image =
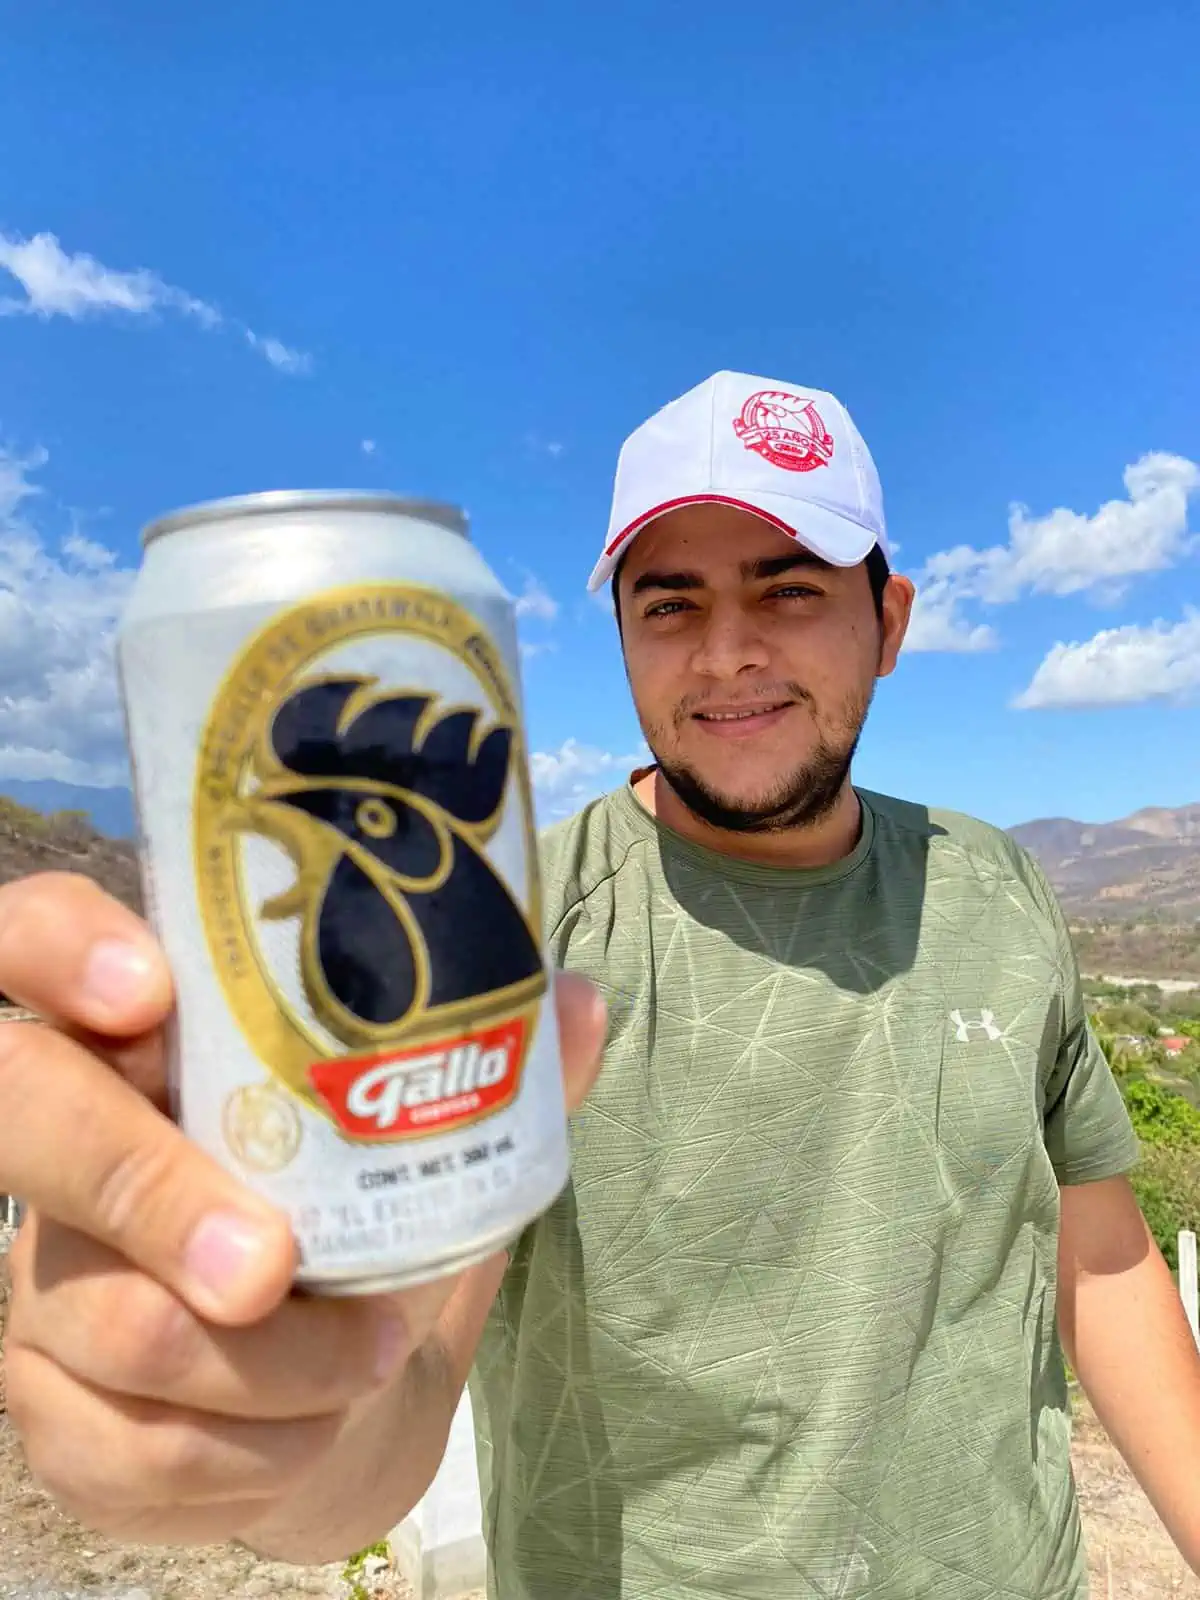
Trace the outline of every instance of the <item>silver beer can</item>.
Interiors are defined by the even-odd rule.
[[[118,658],[135,789],[147,913],[173,968],[177,997],[170,1048],[173,1113],[188,1136],[290,1216],[300,1250],[299,1288],[325,1294],[380,1292],[459,1270],[506,1245],[551,1204],[567,1180],[568,1154],[556,1021],[543,946],[532,793],[522,719],[515,617],[510,599],[467,537],[465,517],[449,507],[377,495],[281,491],[210,503],[169,515],[145,530],[143,564],[118,634]]]

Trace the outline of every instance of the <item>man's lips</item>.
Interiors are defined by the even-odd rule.
[[[744,737],[760,733],[775,725],[793,705],[793,700],[780,700],[737,705],[709,706],[692,714],[692,720],[700,725],[708,733],[726,737]]]

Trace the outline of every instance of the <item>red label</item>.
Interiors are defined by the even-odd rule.
[[[368,1056],[344,1057],[313,1063],[307,1071],[312,1087],[328,1107],[340,1129],[358,1140],[392,1141],[455,1129],[500,1109],[516,1092],[526,1042],[527,1020],[519,1016],[495,1027],[420,1046]]]

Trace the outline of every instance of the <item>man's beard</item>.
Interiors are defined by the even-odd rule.
[[[643,729],[661,774],[679,799],[698,818],[713,828],[734,833],[770,833],[812,826],[832,811],[845,787],[872,697],[868,694],[846,700],[834,729],[819,733],[816,746],[808,758],[755,803],[736,802],[711,787],[687,764],[664,759],[655,747],[657,728]],[[812,706],[811,696],[795,685],[787,685],[789,699]],[[691,714],[680,711],[674,718],[678,726]]]

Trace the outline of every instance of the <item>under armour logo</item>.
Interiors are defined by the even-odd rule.
[[[961,1010],[955,1010],[950,1013],[950,1019],[955,1025],[957,1042],[969,1042],[975,1037],[984,1037],[991,1042],[999,1041],[1003,1036],[1003,1031],[996,1025],[993,1011],[986,1009],[966,1017]]]

